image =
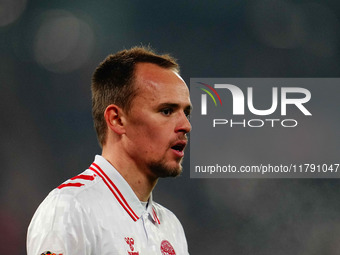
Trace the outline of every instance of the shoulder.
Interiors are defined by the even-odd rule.
[[[50,192],[48,195],[39,206],[34,215],[31,224],[36,224],[46,229],[58,226],[58,220],[71,220],[70,217],[78,217],[85,214],[85,212],[89,206],[97,200],[95,198],[100,191],[97,187],[100,181],[93,172],[86,170],[86,171],[66,181]],[[44,226],[40,225],[44,223]],[[91,195],[92,193],[96,194]]]
[[[181,231],[183,231],[182,225],[178,218],[177,217],[172,211],[165,207],[159,204],[160,203],[153,202],[153,206],[155,209],[156,213],[160,220],[162,224],[167,224],[172,225]]]
[[[158,203],[153,201],[153,206],[159,214],[163,214],[169,217],[173,217],[177,219],[176,215],[170,210],[162,205]]]
[[[27,239],[27,244],[28,254],[40,254],[46,250],[55,249],[54,251],[78,250],[80,254],[84,254],[77,242],[77,238],[81,238],[89,240],[94,240],[93,234],[93,230],[97,224],[89,212],[91,207],[96,202],[94,198],[92,202],[85,197],[92,192],[101,192],[95,190],[98,182],[95,177],[90,177],[89,173],[85,171],[83,174],[79,175],[75,178],[70,179],[51,191],[37,209],[32,219],[28,228]]]
[[[93,189],[93,186],[100,182],[101,178],[98,178],[98,177],[95,173],[90,170],[87,170],[82,173],[69,179],[60,185],[54,190],[51,192],[62,194],[67,194],[73,196],[77,196],[82,192],[86,190],[89,190]]]

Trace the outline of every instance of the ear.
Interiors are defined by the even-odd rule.
[[[117,105],[111,104],[106,109],[104,113],[104,117],[106,121],[107,125],[108,128],[114,132],[119,135],[121,135],[125,133],[125,128],[122,119],[123,114],[123,110],[119,107]]]

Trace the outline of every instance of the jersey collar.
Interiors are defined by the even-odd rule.
[[[89,168],[89,169],[93,171],[101,178],[113,195],[118,202],[133,220],[136,221],[140,218],[145,211],[150,215],[154,222],[160,224],[160,221],[158,217],[157,211],[153,203],[152,194],[149,199],[149,204],[146,210],[145,209],[132,189],[129,185],[116,169],[103,157],[99,155],[96,155],[95,159]]]

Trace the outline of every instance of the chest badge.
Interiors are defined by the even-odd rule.
[[[57,253],[49,251],[44,251],[46,252],[41,253],[41,255],[62,255],[62,253]]]
[[[125,237],[125,240],[127,244],[128,244],[131,251],[128,251],[128,254],[131,255],[139,255],[139,252],[135,252],[134,249],[135,249],[134,244],[134,239],[129,237]]]
[[[174,248],[172,246],[169,241],[165,240],[164,239],[161,243],[160,250],[161,248],[162,255],[176,255]]]

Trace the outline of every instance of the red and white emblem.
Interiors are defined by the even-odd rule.
[[[44,251],[46,252],[41,253],[41,255],[64,255],[61,253],[57,253],[49,251]]]
[[[129,237],[125,237],[125,240],[127,244],[128,244],[131,251],[128,251],[128,254],[131,255],[139,255],[139,252],[134,252],[134,239]]]
[[[165,240],[164,239],[161,243],[161,247],[160,247],[162,254],[163,255],[176,255],[174,248],[172,246],[169,241]]]

